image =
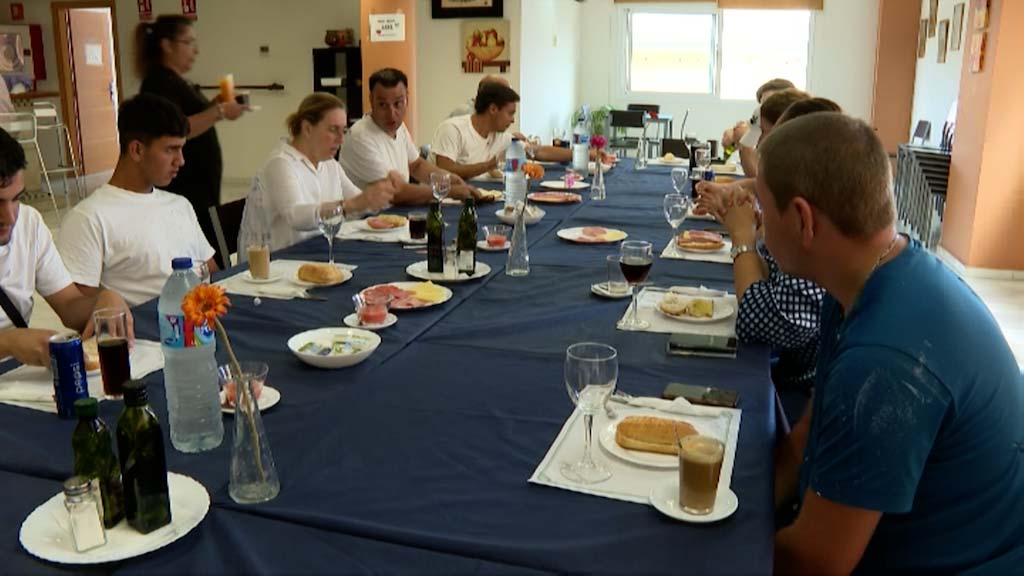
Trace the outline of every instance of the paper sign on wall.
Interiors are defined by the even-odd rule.
[[[370,42],[404,42],[406,38],[405,29],[405,14],[397,13],[393,14],[372,14],[369,16],[370,30]]]
[[[182,14],[186,17],[192,20],[197,20],[197,0],[181,0],[182,8]]]
[[[137,0],[138,12],[140,21],[151,21],[153,17],[152,4],[152,0]]]

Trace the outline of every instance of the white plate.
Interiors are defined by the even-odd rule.
[[[515,217],[514,212],[507,212],[502,208],[495,213],[497,217],[502,223],[514,226],[515,222]],[[537,223],[546,215],[545,211],[537,207],[533,207],[534,213],[532,216],[528,214],[524,220],[527,225],[531,225]]]
[[[243,281],[254,284],[266,284],[275,282],[281,279],[281,274],[272,273],[267,279],[254,278],[251,274],[251,272],[247,270],[238,275]]]
[[[588,172],[593,174],[596,170],[594,161],[588,161]],[[602,172],[607,173],[614,165],[606,164],[602,164]]]
[[[689,161],[688,159],[676,157],[672,160],[665,160],[664,157],[660,157],[649,160],[649,165],[681,166],[687,166]]]
[[[709,318],[702,318],[686,316],[678,316],[667,313],[660,308],[660,300],[658,305],[655,305],[656,310],[662,315],[673,320],[691,323],[714,323],[729,318],[735,313],[735,309],[731,303],[724,300],[712,298],[707,298],[714,301],[714,305],[713,316]],[[688,299],[684,295],[683,299]]]
[[[384,322],[380,324],[361,324],[356,313],[351,313],[343,319],[344,325],[355,328],[361,328],[369,330],[373,330],[382,329],[391,326],[397,322],[397,316],[391,313],[388,313]]]
[[[263,412],[279,403],[281,399],[281,393],[276,389],[270,386],[264,385],[261,390],[260,396],[256,403],[260,412]],[[229,407],[225,405],[226,395],[226,391],[222,389],[220,393],[221,411],[226,414],[234,414],[235,410],[234,407]]]
[[[714,508],[712,512],[706,515],[695,515],[685,512],[679,504],[679,484],[677,478],[651,489],[649,497],[651,504],[660,512],[674,519],[694,523],[710,523],[724,519],[732,515],[738,508],[738,499],[735,493],[729,488],[719,487]]]
[[[425,246],[427,243],[426,237],[419,239],[413,239],[407,234],[401,238],[400,237],[400,241],[404,244],[413,245],[421,245]]]
[[[573,242],[584,244],[604,244],[617,242],[628,238],[628,234],[620,230],[609,228],[605,228],[606,234],[599,239],[596,237],[590,237],[583,235],[583,227],[576,227],[557,230],[556,234],[560,238]]]
[[[444,293],[442,300],[435,302],[431,302],[415,308],[403,308],[395,307],[393,303],[390,308],[391,311],[406,310],[417,310],[431,307],[445,303],[452,298],[453,294],[451,290],[444,286],[440,286]],[[391,282],[386,284],[405,290],[408,290],[420,282],[402,281],[404,282]],[[383,284],[378,284],[364,289],[361,293],[377,286],[381,286]]]
[[[331,369],[353,366],[361,362],[371,355],[380,346],[381,338],[375,333],[367,330],[344,327],[331,327],[305,331],[290,337],[286,345],[299,359],[315,367]],[[354,354],[323,356],[301,352],[298,350],[307,343],[314,341],[326,343],[337,337],[345,337],[352,336],[369,341],[366,349]]]
[[[471,181],[486,182],[504,182],[504,174],[492,175],[486,172],[468,179]]]
[[[599,435],[599,442],[604,449],[611,454],[625,461],[647,467],[663,469],[673,469],[678,468],[678,456],[640,451],[627,449],[620,446],[615,439],[618,421],[611,423],[602,430]]]
[[[597,295],[607,298],[616,299],[628,298],[632,295],[628,289],[621,293],[608,291],[607,282],[599,282],[591,285],[591,292]]]
[[[511,242],[507,239],[503,246],[497,247],[490,246],[485,240],[478,241],[477,246],[480,250],[496,252],[499,251],[505,251],[509,249]]]
[[[106,545],[81,553],[75,550],[71,536],[67,529],[57,523],[56,518],[67,518],[63,493],[58,493],[35,509],[22,523],[19,536],[22,546],[35,557],[54,562],[68,564],[94,564],[116,561],[134,557],[159,549],[184,536],[199,524],[208,512],[210,501],[209,494],[202,484],[187,476],[171,472],[167,476],[172,520],[170,524],[144,535],[138,532],[125,521],[106,531],[107,541]]]
[[[565,186],[564,181],[558,180],[553,180],[551,181],[544,181],[540,183],[540,186],[545,188],[557,190],[565,190],[570,189]],[[589,188],[590,184],[585,182],[575,181],[571,189],[574,190],[579,190]]]
[[[727,253],[728,243],[719,248],[689,248],[680,246],[677,241],[674,245],[677,251],[702,254]]]
[[[305,288],[318,287],[326,287],[339,285],[346,282],[352,278],[352,272],[341,267],[342,278],[339,282],[324,284],[309,282],[298,278],[298,269],[296,269],[295,275],[290,278],[291,282],[297,285]]]
[[[429,272],[427,268],[428,264],[426,260],[422,260],[409,265],[406,269],[406,273],[415,278],[437,282],[463,282],[478,279],[488,275],[491,271],[490,266],[483,262],[477,261],[473,275],[468,275],[464,273],[450,274],[451,271],[447,270],[443,273]]]
[[[479,189],[483,196],[477,200],[477,205],[495,202],[503,200],[505,196],[503,191],[495,190]],[[447,197],[441,201],[442,206],[463,206],[463,200]],[[498,183],[503,180],[497,179]]]

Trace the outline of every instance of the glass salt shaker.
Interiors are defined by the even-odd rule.
[[[107,542],[101,514],[102,507],[95,497],[92,483],[89,479],[82,476],[73,476],[64,482],[63,487],[65,498],[65,506],[68,511],[70,528],[76,551],[82,552],[105,545]]]

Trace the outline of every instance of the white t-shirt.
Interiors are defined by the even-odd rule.
[[[419,153],[405,125],[401,124],[394,139],[375,124],[371,116],[366,115],[353,125],[341,149],[341,164],[352,182],[361,189],[366,188],[369,184],[386,178],[390,170],[397,170],[408,183],[409,179],[409,165],[419,158]]]
[[[335,159],[319,162],[316,168],[309,159],[286,141],[282,141],[259,172],[260,188],[250,193],[250,202],[254,193],[262,194],[262,204],[268,212],[267,218],[271,226],[271,250],[278,250],[319,234],[316,218],[317,209],[321,203],[349,199],[362,194],[361,190],[349,179],[341,165]]]
[[[171,272],[171,259],[178,257],[189,257],[196,261],[208,261],[215,253],[202,232],[192,206],[184,197],[154,188],[151,193],[137,193],[106,184],[71,210],[64,219],[58,236],[57,245],[74,281],[85,286],[108,288],[121,294],[129,305],[133,306],[158,296]]]
[[[471,116],[467,115],[446,119],[439,126],[434,135],[432,146],[432,151],[435,155],[447,157],[459,164],[472,164],[484,162],[496,156],[503,157],[505,151],[512,142],[512,135],[509,131],[501,132],[493,132],[485,138],[480,135],[472,125]]]
[[[0,284],[27,323],[30,319],[34,304],[33,293],[37,291],[46,298],[71,285],[72,280],[57,250],[50,232],[38,211],[33,207],[22,204],[8,244],[0,247]],[[14,324],[0,308],[0,330],[12,328]]]

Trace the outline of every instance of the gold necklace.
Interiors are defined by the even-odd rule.
[[[900,236],[898,232],[894,234],[894,235],[884,252],[883,251],[876,261],[870,273],[869,274],[869,278],[882,262],[891,252],[895,246]]]

